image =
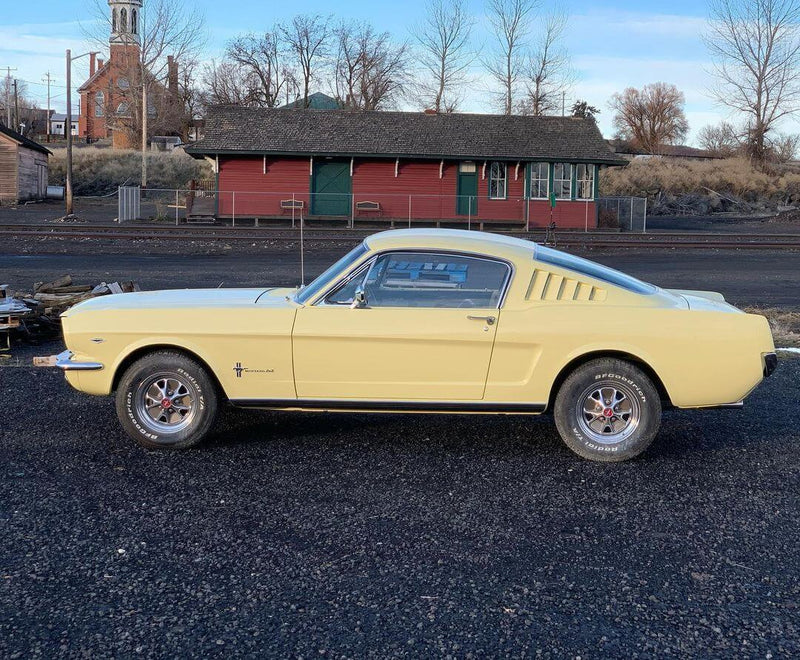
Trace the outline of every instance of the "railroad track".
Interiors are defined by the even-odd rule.
[[[149,226],[105,227],[78,225],[68,225],[55,227],[40,225],[0,225],[0,236],[9,237],[109,239],[113,240],[240,241],[296,242],[300,240],[300,229],[238,227],[193,227],[189,226],[153,227]],[[630,247],[744,249],[800,249],[800,235],[779,234],[771,235],[735,235],[692,232],[685,233],[621,234],[563,232],[558,235],[558,244],[567,247],[581,246],[602,248],[611,247]],[[304,241],[353,242],[373,233],[375,229],[354,230],[350,229],[332,230],[328,228],[305,228]],[[542,230],[529,232],[515,231],[498,232],[540,242],[545,235]]]

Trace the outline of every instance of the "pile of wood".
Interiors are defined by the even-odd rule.
[[[51,282],[36,282],[32,291],[21,291],[9,292],[7,285],[0,286],[0,335],[5,331],[7,346],[11,332],[20,333],[24,339],[32,340],[43,339],[60,334],[60,315],[74,305],[85,300],[103,295],[133,292],[141,290],[135,282],[102,282],[98,285],[82,284],[74,284],[71,275],[66,275]]]
[[[97,285],[74,285],[71,275],[66,275],[51,282],[38,282],[34,284],[32,295],[15,295],[16,299],[21,297],[23,301],[34,301],[37,305],[42,307],[41,313],[50,317],[57,317],[67,309],[80,302],[98,296],[139,291],[139,287],[133,282],[115,282],[109,283],[103,282]]]

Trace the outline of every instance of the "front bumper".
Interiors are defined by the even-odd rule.
[[[777,367],[778,363],[778,359],[776,353],[771,352],[762,354],[762,359],[764,367],[763,372],[765,378],[770,376],[774,372]]]
[[[74,355],[71,350],[66,350],[61,353],[45,357],[38,357],[34,358],[34,366],[51,367],[55,367],[65,371],[79,371],[100,370],[104,368],[103,363],[88,361],[76,361],[72,359]]]

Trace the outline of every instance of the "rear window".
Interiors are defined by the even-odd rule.
[[[653,293],[657,290],[655,286],[637,279],[624,273],[591,261],[549,248],[537,245],[535,257],[538,261],[573,271],[595,279],[600,280],[632,292],[645,295]]]

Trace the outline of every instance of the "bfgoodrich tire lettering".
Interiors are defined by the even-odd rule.
[[[620,359],[600,358],[580,366],[567,377],[556,395],[554,413],[557,428],[566,445],[577,454],[591,460],[608,462],[628,460],[642,453],[651,443],[657,434],[661,420],[661,404],[658,392],[648,376],[634,364]]]
[[[215,383],[202,365],[182,353],[175,351],[162,350],[147,354],[132,364],[125,372],[120,380],[116,395],[117,414],[124,429],[137,443],[149,449],[171,448],[176,449],[191,447],[201,442],[211,429],[215,420],[218,404],[218,396]]]

